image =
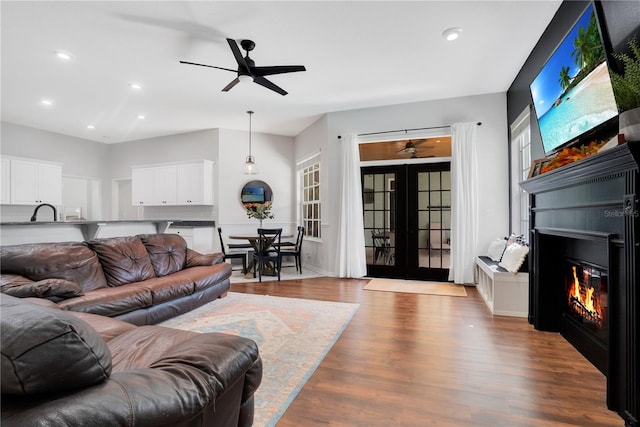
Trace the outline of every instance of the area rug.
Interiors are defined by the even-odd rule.
[[[449,283],[420,281],[392,279],[371,279],[364,288],[366,290],[379,291],[423,294],[449,296],[467,296],[464,285],[457,285]]]
[[[310,377],[346,327],[358,308],[358,304],[332,302],[258,295],[229,292],[227,297],[209,303],[197,309],[161,323],[164,326],[198,332],[222,332],[253,339],[258,345],[263,364],[263,375],[262,382],[255,395],[255,414],[254,427],[273,427]]]

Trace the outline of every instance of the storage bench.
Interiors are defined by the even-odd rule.
[[[485,256],[478,256],[476,259],[476,277],[477,289],[492,313],[496,315],[518,317],[528,317],[529,280],[528,272],[524,272],[512,273],[499,266],[498,263]]]

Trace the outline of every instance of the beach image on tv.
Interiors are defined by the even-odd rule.
[[[605,56],[602,40],[599,32],[593,5],[590,5],[559,46],[530,86],[543,144],[546,154],[610,119],[618,114]]]
[[[264,188],[260,187],[246,187],[242,190],[241,199],[243,203],[256,202],[261,203],[265,202],[265,195]]]

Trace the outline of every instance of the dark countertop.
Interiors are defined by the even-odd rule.
[[[215,227],[215,221],[209,220],[186,220],[164,219],[144,219],[142,220],[117,220],[95,221],[42,221],[6,222],[0,222],[0,226],[21,225],[21,226],[28,225],[94,225],[132,223],[170,223],[171,227]]]

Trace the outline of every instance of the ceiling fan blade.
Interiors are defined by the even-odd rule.
[[[235,40],[228,38],[226,39],[239,66],[241,68],[248,72],[249,68]]]
[[[306,68],[303,66],[296,65],[294,66],[271,66],[255,67],[251,68],[251,72],[256,76],[265,76],[279,74],[295,72],[306,71]]]
[[[265,87],[274,91],[282,95],[287,95],[288,92],[287,92],[281,88],[264,77],[260,76],[258,76],[254,78],[254,82]]]
[[[226,86],[221,90],[227,92],[228,91],[240,82],[239,78],[236,78],[232,81]]]
[[[218,69],[234,72],[237,72],[237,70],[230,69],[222,67],[215,66],[197,63],[190,62],[184,61],[179,61],[180,63],[185,64],[200,66]]]

